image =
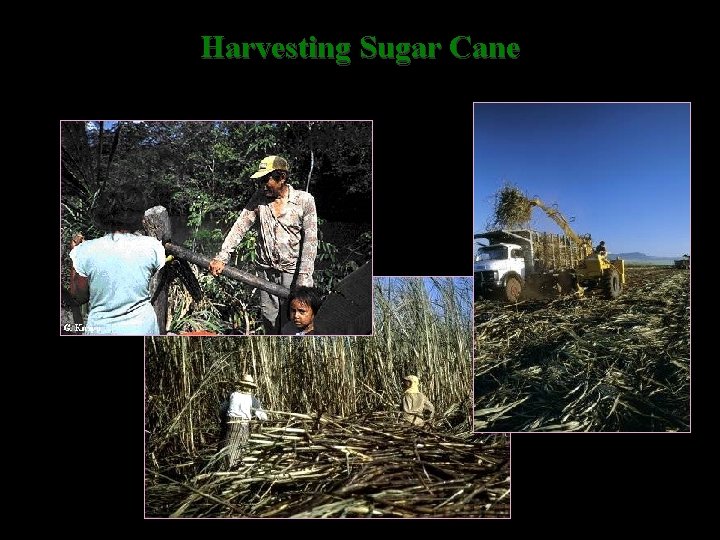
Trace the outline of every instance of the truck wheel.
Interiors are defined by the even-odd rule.
[[[513,303],[517,303],[519,300],[521,292],[523,287],[521,278],[514,276],[509,276],[506,280],[504,291],[505,293],[506,300]]]
[[[560,291],[559,291],[561,295],[567,295],[572,293],[576,291],[577,287],[576,280],[572,274],[568,272],[561,272],[558,276],[558,284]]]
[[[619,272],[613,268],[608,270],[606,274],[603,278],[603,288],[606,298],[611,299],[617,298],[621,294],[622,287]]]

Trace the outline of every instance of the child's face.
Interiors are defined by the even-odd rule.
[[[297,328],[302,330],[305,329],[312,324],[314,318],[314,314],[311,307],[306,303],[298,299],[293,299],[290,304],[290,319]]]

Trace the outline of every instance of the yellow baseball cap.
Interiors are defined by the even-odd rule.
[[[260,178],[276,170],[290,171],[289,170],[288,162],[283,158],[279,156],[268,156],[261,160],[258,171],[251,176],[252,179]]]

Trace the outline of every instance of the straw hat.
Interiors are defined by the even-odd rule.
[[[237,385],[240,386],[245,386],[253,388],[257,388],[257,384],[255,383],[253,378],[252,376],[248,374],[244,374],[238,382]]]

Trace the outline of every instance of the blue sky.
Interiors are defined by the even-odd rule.
[[[116,120],[105,120],[103,126],[105,130],[110,130],[114,129],[114,126],[119,122]],[[99,129],[99,121],[88,121],[86,124],[88,130],[94,130]]]
[[[604,239],[611,254],[638,251],[649,255],[674,257],[690,252],[690,104],[686,103],[566,103],[525,104],[521,103],[475,103],[474,108],[474,232],[483,232],[493,211],[493,196],[508,180],[530,196],[539,198],[548,205],[556,204],[578,234],[590,233],[595,244]],[[532,228],[555,233],[562,231],[537,207],[533,212]]]

